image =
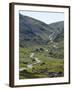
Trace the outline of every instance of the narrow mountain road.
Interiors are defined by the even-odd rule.
[[[35,53],[31,53],[30,58],[33,58]]]
[[[35,53],[31,53],[30,58],[34,58],[36,62],[35,64],[38,63],[42,62],[38,59],[39,58],[34,57]]]
[[[32,69],[33,65],[35,65],[41,62],[41,60],[37,59],[39,58],[34,57],[35,53],[31,53],[30,56],[30,58],[34,58],[36,62],[32,64],[29,64],[28,63],[27,68],[22,68],[18,71],[22,71],[27,69],[28,68]]]
[[[22,71],[28,69],[26,68],[20,68],[19,71]]]
[[[33,64],[29,64],[28,63],[27,68],[32,68],[33,66]]]
[[[39,58],[34,57],[35,53],[31,53],[30,58],[34,58],[36,62],[32,64],[26,65],[29,67],[27,68],[32,68],[32,66],[41,62],[41,60],[37,59]]]
[[[37,58],[35,58],[36,62],[38,63],[42,62]]]

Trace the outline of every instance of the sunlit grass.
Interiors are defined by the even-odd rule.
[[[39,52],[36,52],[34,47],[34,49],[32,48],[20,48],[19,54],[20,52],[19,59],[20,59],[19,62],[19,67],[22,68],[27,68],[26,70],[28,74],[29,72],[31,79],[33,77],[37,78],[35,77],[39,78],[46,77],[50,77],[46,74],[41,72],[62,72],[63,74],[64,70],[64,60],[59,58],[55,58],[50,56],[48,51],[45,51],[47,49],[47,47],[44,47],[44,51],[43,51]],[[30,56],[33,51],[35,53],[34,57],[38,58],[41,62],[39,63],[34,65],[33,63],[35,62],[32,61],[32,57],[31,59]],[[25,77],[23,73],[24,73],[23,71],[20,75],[20,78],[26,78],[26,75]],[[29,64],[33,64],[32,68],[28,68],[27,66]]]

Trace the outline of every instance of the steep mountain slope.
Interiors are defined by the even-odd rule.
[[[49,41],[50,43],[51,40],[54,41],[58,42],[59,40],[63,40],[64,34],[64,30],[63,25],[64,27],[64,22],[62,21],[63,22],[52,23],[54,24],[49,24],[49,25],[43,22],[27,16],[24,16],[20,14],[19,17],[19,26],[20,34],[19,32],[20,46],[22,47],[26,47],[34,45],[47,45]]]
[[[59,22],[54,23],[48,25],[53,28],[54,28],[54,32],[50,35],[50,39],[51,38],[56,42],[62,41],[64,38],[64,21],[61,21]]]

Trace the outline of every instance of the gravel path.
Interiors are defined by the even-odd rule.
[[[31,53],[30,56],[30,58],[34,58],[36,62],[32,64],[28,64],[27,67],[27,68],[21,68],[19,71],[22,71],[27,69],[28,68],[32,69],[30,68],[34,67],[32,66],[35,65],[41,62],[41,60],[37,59],[39,58],[34,57],[35,53]]]

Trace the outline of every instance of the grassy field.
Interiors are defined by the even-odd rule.
[[[56,50],[60,50],[60,52],[55,50],[55,52],[54,52],[52,47],[52,50],[47,48],[50,48],[46,46],[37,46],[35,47],[24,48],[20,47],[19,54],[20,52],[19,59],[20,59],[19,62],[20,63],[19,66],[20,69],[19,72],[20,75],[19,76],[20,79],[33,78],[45,78],[50,77],[48,78],[57,77],[63,77],[64,75],[64,62],[62,54],[63,56],[63,50],[59,49]],[[32,55],[33,53],[33,57]]]

